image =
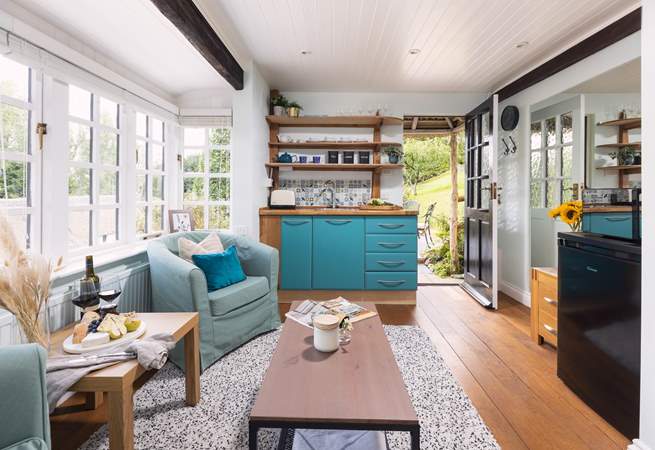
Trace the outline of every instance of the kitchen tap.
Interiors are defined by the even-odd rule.
[[[334,187],[332,187],[335,183],[331,180],[328,180],[325,184],[325,188],[320,192],[319,197],[322,197],[326,192],[330,193],[330,203],[329,207],[332,208],[336,208],[336,196]],[[330,183],[332,186],[329,186]]]

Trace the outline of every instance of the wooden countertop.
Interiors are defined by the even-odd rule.
[[[359,209],[355,207],[351,208],[337,208],[333,209],[320,207],[303,207],[294,209],[282,209],[260,208],[259,211],[260,216],[278,216],[287,215],[310,216],[318,215],[335,216],[414,216],[418,215],[418,211],[414,210],[401,209],[395,210],[367,210]]]
[[[628,205],[617,205],[619,206],[613,205],[615,206],[604,206],[586,207],[583,209],[583,213],[610,213],[614,212],[631,213],[632,211],[632,207]]]

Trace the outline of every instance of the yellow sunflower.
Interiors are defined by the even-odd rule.
[[[562,221],[568,225],[574,230],[576,230],[581,219],[582,211],[575,206],[564,204],[560,209],[560,214],[559,216]]]
[[[552,209],[548,212],[549,217],[554,219],[558,217],[560,215],[561,209],[563,205],[561,205]]]

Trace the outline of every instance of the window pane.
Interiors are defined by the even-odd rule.
[[[9,152],[27,153],[29,141],[28,135],[29,123],[29,114],[27,110],[4,104],[0,104],[0,114],[3,116],[0,124],[2,150]]]
[[[29,68],[6,57],[0,56],[0,94],[18,99],[24,101],[28,101],[29,97]]]
[[[561,143],[569,143],[573,141],[572,115],[572,113],[570,112],[560,116],[561,118]]]
[[[22,248],[26,249],[31,247],[30,236],[30,214],[9,214],[4,215],[13,231],[15,237],[18,243]]]
[[[91,245],[90,229],[91,215],[90,211],[71,211],[69,214],[69,222],[68,226],[69,234],[69,248],[72,249],[87,247]]]
[[[91,203],[91,172],[89,169],[77,168],[71,168],[69,174],[69,205],[87,205]]]
[[[69,159],[73,161],[82,161],[87,162],[91,161],[91,147],[90,128],[91,127],[72,122],[69,125]]]
[[[152,126],[152,129],[150,137],[155,140],[162,142],[164,141],[164,126],[163,122],[157,119],[151,117],[150,121]]]
[[[92,95],[90,92],[72,85],[69,85],[69,114],[72,116],[88,120],[92,119],[91,115],[92,107]]]
[[[205,145],[205,128],[184,128],[184,145],[189,146],[201,146]]]
[[[105,204],[112,204],[118,202],[118,172],[114,171],[99,171],[99,191],[100,195],[99,202]]]
[[[549,149],[547,152],[547,170],[546,177],[553,177],[558,176],[557,169],[557,157],[558,149]]]
[[[560,181],[546,181],[546,208],[552,208],[556,206],[558,189],[560,185]]]
[[[209,181],[209,201],[226,201],[230,199],[230,178],[210,178]]]
[[[149,148],[152,155],[152,165],[151,169],[158,170],[164,170],[164,149],[162,145],[156,144],[149,144]]]
[[[538,151],[536,152],[531,152],[531,178],[539,178],[543,177],[543,170],[542,153]]]
[[[572,177],[573,154],[573,150],[572,146],[564,146],[562,150],[562,177]]]
[[[230,143],[231,133],[231,128],[215,128],[209,130],[209,141],[211,145],[227,145]],[[204,133],[203,136],[203,141],[200,145],[204,144]],[[186,144],[189,145],[196,145],[194,144]],[[185,137],[186,140],[186,134]]]
[[[203,149],[184,149],[184,172],[203,172],[204,168],[204,153]],[[212,162],[213,165],[213,159]]]
[[[208,228],[213,229],[230,229],[230,211],[229,206],[225,205],[221,205],[219,206],[209,206]]]
[[[562,181],[562,202],[567,202],[573,200],[572,180],[568,179],[566,179]]]
[[[0,206],[7,207],[30,206],[29,196],[30,192],[28,171],[30,170],[30,164],[26,162],[0,160]]]
[[[137,112],[136,115],[136,135],[139,136],[143,137],[147,137],[147,132],[146,134],[147,126],[147,117],[145,114]]]
[[[152,183],[152,198],[155,200],[164,200],[163,189],[163,182],[164,176],[159,176],[151,175]]]
[[[136,167],[140,169],[146,169],[147,160],[146,147],[146,142],[138,139],[136,141]]]
[[[546,131],[547,143],[548,144],[546,145],[551,146],[556,144],[556,122],[555,118],[550,118],[545,121]]]
[[[185,209],[191,210],[192,219],[193,221],[193,225],[194,229],[205,229],[204,212],[204,206],[193,206],[185,205]]]
[[[230,154],[229,150],[223,149],[213,149],[210,154],[210,173],[230,173]]]
[[[490,128],[489,113],[487,112],[482,115],[481,121],[482,119],[482,141],[485,142],[489,139],[490,133],[491,135]]]
[[[119,165],[118,138],[118,134],[110,132],[101,131],[99,134],[100,146],[100,160],[102,164],[107,165]]]
[[[203,178],[197,177],[185,177],[183,184],[183,199],[190,201],[198,201],[204,199],[204,182]]]
[[[97,244],[101,244],[115,242],[118,238],[118,209],[101,209],[97,211],[98,219],[97,228],[98,235]]]
[[[530,184],[530,203],[531,207],[538,208],[543,208],[543,187],[544,183],[540,181],[532,181]]]
[[[150,229],[151,232],[159,231],[163,231],[163,212],[164,206],[153,206],[152,209],[152,221]]]
[[[136,187],[137,201],[146,201],[147,199],[146,194],[147,196],[147,176],[145,175],[137,175],[137,185]]]
[[[541,122],[536,122],[531,124],[531,149],[538,149],[542,147],[542,137]]]
[[[145,207],[139,207],[136,211],[136,230],[137,234],[145,234],[146,230],[146,214],[147,208]]]
[[[100,97],[99,104],[100,112],[100,116],[99,120],[101,124],[115,128],[119,128],[119,107],[117,103],[111,101],[104,98]]]

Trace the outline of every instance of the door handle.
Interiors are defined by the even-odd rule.
[[[406,244],[402,243],[395,243],[383,242],[379,242],[378,245],[379,245],[386,248],[398,248]]]
[[[586,266],[586,270],[591,272],[596,273],[598,272],[598,269],[595,268],[590,266]]]
[[[284,224],[293,225],[300,225],[304,224],[309,223],[309,220],[284,220],[283,222]]]
[[[379,224],[378,226],[383,228],[390,229],[396,229],[404,227],[404,224]]]
[[[377,263],[386,267],[396,267],[400,266],[405,262],[401,261],[377,261]]]
[[[346,224],[352,222],[352,220],[339,220],[333,219],[331,220],[326,220],[327,223],[335,225],[341,225]]]
[[[555,300],[548,297],[543,297],[544,301],[549,304],[556,305],[557,305],[558,302]]]
[[[621,222],[626,221],[632,219],[629,217],[605,217],[604,220],[611,222]]]
[[[383,285],[386,286],[395,287],[405,283],[405,281],[403,280],[377,280],[378,283]]]
[[[557,330],[554,328],[544,323],[543,325],[545,330],[551,334],[555,336],[557,336]]]

